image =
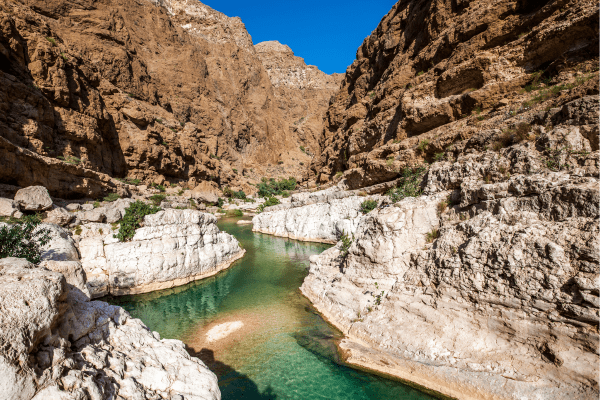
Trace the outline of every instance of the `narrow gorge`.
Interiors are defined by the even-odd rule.
[[[344,74],[327,74],[298,56],[291,47],[273,39],[255,43],[241,18],[228,16],[196,0],[3,0],[0,9],[0,400],[383,399],[590,400],[600,397],[600,290],[599,5],[592,0],[398,0],[366,38]]]

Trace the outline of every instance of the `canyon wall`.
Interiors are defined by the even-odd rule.
[[[193,186],[204,179],[248,189],[247,182],[269,174],[276,176],[295,173],[298,177],[300,162],[308,163],[309,159],[299,148],[304,145],[316,150],[315,136],[292,129],[291,116],[323,113],[327,104],[282,102],[241,19],[228,17],[196,1],[168,0],[158,2],[125,0],[111,1],[87,1],[54,0],[32,4],[13,0],[0,4],[0,147],[3,171],[2,182],[19,186],[44,185],[57,197],[96,196],[119,186],[111,177],[138,179],[148,182],[182,182]],[[335,84],[313,90],[324,91],[332,95]],[[314,132],[321,131],[315,121]]]
[[[390,187],[389,200],[357,220],[353,241],[345,241],[311,259],[310,271],[301,289],[323,315],[347,335],[339,346],[349,363],[405,379],[459,399],[590,399],[598,397],[600,260],[598,240],[599,213],[598,74],[598,2],[584,0],[531,2],[525,1],[424,1],[400,0],[361,47],[329,109],[319,152],[306,177],[310,182],[355,191],[373,185]],[[281,218],[288,233],[303,228],[302,210],[294,209]],[[267,210],[265,221],[286,210]]]
[[[570,83],[597,69],[598,45],[598,3],[589,0],[553,1],[530,1],[504,0],[491,2],[460,0],[435,0],[425,2],[402,0],[396,4],[358,50],[356,59],[348,69],[341,87],[328,110],[319,154],[315,158],[307,178],[318,183],[330,182],[341,171],[352,189],[394,179],[403,166],[435,161],[454,143],[466,140],[477,132],[487,129],[507,129],[520,122],[531,123],[534,118],[545,119],[546,113],[579,96],[597,94],[597,78],[578,83],[578,88],[568,91],[559,86],[566,81]],[[596,130],[586,131],[597,150]],[[539,89],[549,90],[554,90],[541,101]]]

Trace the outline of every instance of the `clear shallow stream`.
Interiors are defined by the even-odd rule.
[[[250,399],[254,400],[295,399],[301,400],[318,399],[334,400],[399,399],[421,400],[435,398],[401,383],[352,369],[341,365],[335,343],[343,336],[322,319],[300,293],[299,288],[308,271],[309,257],[328,249],[327,245],[293,241],[252,232],[252,225],[236,225],[237,219],[223,219],[218,223],[221,229],[235,236],[247,251],[246,255],[227,270],[214,277],[177,288],[147,294],[108,299],[110,303],[122,306],[163,337],[183,340],[217,375],[223,400]],[[218,333],[229,329],[230,333],[220,339]]]

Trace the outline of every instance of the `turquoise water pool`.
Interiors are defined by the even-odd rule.
[[[224,219],[219,222],[220,228],[235,236],[247,251],[246,255],[227,270],[214,277],[181,287],[148,294],[108,299],[113,304],[120,305],[164,337],[180,339],[190,347],[192,353],[201,359],[218,375],[223,400],[246,399],[325,399],[329,400],[370,399],[433,399],[433,397],[394,380],[389,380],[344,366],[338,356],[336,342],[342,335],[322,319],[300,293],[299,288],[306,274],[310,256],[324,251],[329,245],[293,241],[252,232],[251,225],[236,225],[236,219]]]

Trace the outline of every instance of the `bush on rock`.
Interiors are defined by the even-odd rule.
[[[280,204],[280,200],[275,197],[269,197],[266,201],[265,203],[261,204],[258,208],[258,213],[261,213],[267,207],[268,207]]]
[[[427,169],[424,167],[419,167],[415,168],[406,168],[401,171],[402,177],[396,188],[390,189],[387,194],[394,203],[395,203],[407,197],[419,197],[422,193],[421,183]]]
[[[140,227],[143,220],[146,215],[154,214],[161,210],[160,207],[149,205],[140,201],[136,201],[129,206],[125,211],[125,215],[120,224],[119,232],[113,236],[121,242],[129,241],[134,237],[136,229]]]
[[[361,207],[360,209],[363,214],[366,214],[373,210],[377,207],[378,202],[375,200],[366,200],[361,203]]]
[[[24,258],[34,264],[39,264],[41,260],[41,248],[50,242],[50,230],[43,228],[38,228],[41,222],[41,218],[36,215],[31,216],[26,216],[16,223],[12,225],[7,225],[0,227],[0,258],[14,257],[19,258]]]

